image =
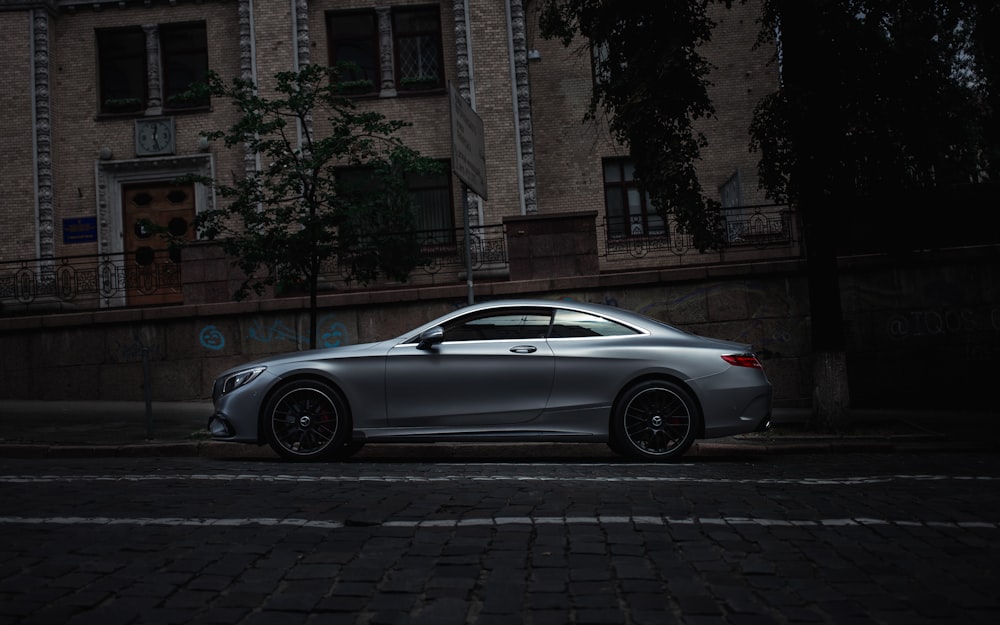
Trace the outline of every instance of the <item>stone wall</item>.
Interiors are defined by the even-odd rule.
[[[225,368],[267,355],[306,348],[308,315],[306,298],[292,297],[251,301],[0,319],[0,399],[142,400],[143,392],[142,362],[145,356],[152,362],[152,395],[157,401],[207,399],[214,377]],[[883,258],[853,259],[842,263],[842,284],[848,339],[848,367],[855,406],[899,408],[985,408],[991,397],[992,356],[1000,347],[1000,291],[996,247],[978,251],[940,253],[900,263]],[[635,310],[698,334],[749,343],[762,355],[780,406],[806,407],[811,396],[808,298],[802,261],[719,267],[708,267],[476,284],[476,301],[527,296],[597,302]],[[323,347],[390,339],[431,318],[466,304],[466,285],[458,285],[326,295],[320,298],[319,340]]]

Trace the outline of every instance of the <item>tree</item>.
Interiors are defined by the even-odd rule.
[[[848,243],[850,225],[879,223],[870,215],[896,213],[895,232],[880,232],[889,251],[905,250],[932,237],[905,236],[901,225],[921,222],[919,204],[913,200],[940,188],[952,189],[978,181],[997,164],[988,158],[993,149],[984,131],[992,115],[985,104],[990,80],[982,70],[990,61],[990,54],[975,43],[984,36],[977,2],[919,0],[903,3],[890,0],[764,0],[764,39],[777,32],[782,74],[781,89],[760,102],[751,131],[753,148],[761,151],[760,182],[774,199],[796,204],[803,221],[809,285],[814,372],[814,425],[828,431],[846,426],[849,410],[845,336],[837,271],[838,246]]]
[[[242,145],[259,158],[260,167],[228,182],[210,178],[201,180],[217,189],[223,206],[199,214],[195,223],[201,236],[219,243],[246,275],[235,296],[239,300],[273,285],[302,284],[310,298],[310,348],[316,347],[317,295],[320,277],[328,263],[338,262],[348,281],[370,282],[382,274],[402,281],[419,262],[419,246],[413,236],[415,221],[405,183],[406,174],[435,172],[440,165],[405,146],[394,134],[407,123],[389,120],[377,112],[359,111],[352,101],[342,95],[338,68],[308,64],[299,71],[276,74],[273,97],[262,96],[253,82],[241,79],[226,83],[213,73],[199,90],[231,102],[239,116],[228,129],[204,133],[211,140],[222,140],[228,149]],[[314,117],[323,116],[323,129],[314,128]]]
[[[755,111],[751,148],[760,151],[759,181],[772,199],[793,203],[803,219],[814,357],[814,425],[824,430],[838,429],[847,424],[849,405],[846,364],[846,343],[837,270],[838,245],[853,214],[892,210],[905,194],[916,198],[931,188],[952,187],[998,176],[1000,138],[998,44],[999,9],[995,0],[761,0],[763,11],[759,41],[778,43],[782,88],[764,100]],[[605,111],[615,137],[630,148],[639,180],[653,195],[656,205],[675,214],[688,230],[701,234],[699,247],[715,246],[713,202],[701,199],[692,165],[705,139],[692,132],[691,121],[714,112],[706,90],[709,68],[697,48],[710,40],[712,21],[705,15],[710,0],[665,0],[658,3],[616,2],[612,0],[543,0],[542,35],[560,38],[567,45],[580,34],[595,48],[596,81],[589,116]]]
[[[720,203],[705,196],[694,168],[707,139],[693,128],[695,120],[715,114],[708,92],[710,65],[699,53],[700,46],[710,40],[713,23],[706,15],[707,0],[660,0],[656,2],[626,2],[611,0],[543,0],[540,20],[542,36],[559,39],[568,47],[579,34],[585,39],[581,51],[592,55],[596,78],[586,122],[605,114],[612,134],[631,151],[637,182],[648,192],[655,208],[663,215],[672,214],[683,232],[690,233],[699,250],[718,247],[722,241],[719,216]]]

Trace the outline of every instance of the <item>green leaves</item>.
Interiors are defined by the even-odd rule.
[[[914,0],[908,3],[891,0],[766,0],[762,36],[777,32],[782,46],[783,85],[780,92],[764,100],[757,108],[752,133],[752,147],[761,153],[760,181],[774,198],[796,201],[806,191],[820,191],[843,202],[937,187],[948,187],[976,181],[983,175],[996,175],[998,163],[990,158],[998,143],[984,130],[997,124],[996,111],[988,106],[989,94],[996,91],[996,77],[989,74],[998,54],[981,43],[995,39],[988,22],[999,15],[994,3],[971,1]]]
[[[338,68],[308,65],[297,72],[277,73],[267,94],[251,82],[239,78],[227,83],[212,73],[203,88],[217,101],[226,100],[237,110],[236,120],[227,128],[205,133],[210,140],[221,141],[229,148],[241,147],[256,155],[261,167],[256,171],[231,175],[231,180],[205,179],[201,181],[213,185],[222,201],[219,208],[198,215],[196,226],[203,237],[218,241],[246,275],[235,296],[238,300],[280,283],[305,284],[314,302],[321,271],[338,264],[347,282],[367,283],[385,274],[402,281],[419,260],[413,241],[413,217],[405,185],[405,174],[435,167],[436,163],[407,148],[394,133],[407,125],[370,111],[358,111],[352,101],[342,95]],[[364,194],[355,192],[344,180],[360,176],[367,181]]]
[[[583,52],[592,54],[596,79],[587,119],[592,120],[606,114],[609,127],[614,136],[629,148],[636,167],[636,179],[650,195],[654,206],[663,214],[672,213],[682,230],[693,235],[695,245],[703,250],[722,243],[717,217],[719,205],[704,196],[693,165],[705,144],[705,137],[694,130],[693,121],[715,114],[707,92],[710,64],[700,55],[699,47],[710,39],[713,23],[706,15],[707,0],[661,0],[657,2],[623,2],[611,0],[543,0],[540,17],[543,37],[560,39],[568,47],[579,35],[584,39]]]

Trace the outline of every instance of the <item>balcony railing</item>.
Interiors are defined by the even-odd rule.
[[[442,273],[464,271],[466,264],[466,256],[463,230],[423,230],[411,234],[418,245],[418,265],[413,270],[411,277],[421,273],[431,275]],[[476,271],[488,266],[506,265],[507,259],[504,225],[472,227],[469,234],[471,269]],[[324,265],[320,277],[327,284],[345,281],[350,272],[351,259],[371,255],[376,255],[380,252],[377,241],[372,247],[362,249],[354,255],[332,259]]]
[[[65,309],[86,309],[130,305],[165,304],[182,298],[181,264],[174,262],[167,250],[144,254],[138,261],[135,254],[107,254],[99,256],[77,256],[0,263],[0,310],[18,305],[29,305],[40,302],[63,304]]]
[[[0,262],[0,315],[204,302],[192,299],[183,271],[186,263],[164,250],[138,259],[135,254],[109,254]],[[622,232],[621,224],[612,229],[602,218],[595,225],[601,270],[612,271],[668,267],[673,265],[736,262],[766,258],[790,257],[798,254],[798,233],[795,220],[787,206],[756,206],[723,210],[727,245],[721,250],[701,254],[694,246],[690,236],[679,233],[676,224],[668,220],[663,232],[645,235],[637,228],[631,236],[610,236],[609,232]],[[459,282],[465,274],[466,260],[465,238],[462,230],[418,231],[422,263],[410,273],[411,284],[445,284]],[[481,275],[504,276],[509,268],[505,225],[491,225],[471,228],[469,240],[472,272]],[[320,282],[327,287],[356,290],[364,287],[345,282],[346,266],[335,261],[327,265]],[[229,298],[227,282],[224,289],[212,289],[212,297]],[[219,262],[229,266],[228,260],[218,258],[199,262]]]
[[[619,221],[599,220],[598,233],[604,240],[602,257],[608,263],[631,261],[642,259],[648,262],[659,258],[671,265],[671,256],[690,262],[718,262],[717,258],[721,256],[752,253],[756,250],[769,250],[768,257],[774,256],[774,251],[780,248],[797,246],[799,239],[798,233],[791,209],[786,205],[761,205],[722,209],[720,215],[725,243],[722,249],[701,254],[694,244],[692,235],[680,233],[676,220],[668,219],[665,228],[662,224],[654,232],[644,233],[641,218],[631,219],[627,225]]]

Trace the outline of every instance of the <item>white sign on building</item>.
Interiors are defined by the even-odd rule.
[[[452,84],[450,84],[450,101],[452,148],[452,170],[472,191],[485,200],[487,195],[485,144],[483,122],[469,103],[464,100]]]

